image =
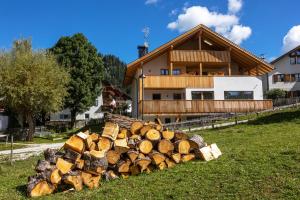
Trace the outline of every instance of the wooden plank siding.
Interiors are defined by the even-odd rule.
[[[259,111],[265,110],[273,108],[272,100],[145,100],[143,102],[144,110],[143,114],[153,114],[157,115],[162,114],[175,114],[184,115],[200,113],[243,113]],[[139,104],[141,111],[142,100]]]
[[[157,88],[164,89],[173,89],[178,88],[176,89],[189,88],[213,88],[214,84],[213,77],[205,76],[187,76],[179,75],[177,76],[164,75],[160,76],[146,76],[146,78],[144,78],[144,88],[147,89],[159,89]],[[142,84],[139,85],[142,86]],[[140,82],[141,84],[141,79]]]
[[[231,59],[230,56],[230,52],[228,51],[219,51],[199,50],[173,50],[171,51],[170,52],[170,61],[173,62],[192,62],[196,63],[200,62],[207,63],[229,63]]]

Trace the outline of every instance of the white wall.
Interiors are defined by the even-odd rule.
[[[160,69],[167,69],[169,68],[167,64],[167,55],[166,53],[148,62],[143,65],[143,73],[146,75],[160,75]]]
[[[293,91],[300,90],[300,82],[278,82],[274,83],[273,80],[273,75],[276,74],[293,74],[300,73],[300,64],[291,65],[290,63],[290,59],[288,55],[285,56],[274,64],[274,70],[268,74],[269,90],[273,89],[278,88],[288,91]]]
[[[76,120],[85,120],[85,114],[89,114],[89,119],[98,119],[103,117],[103,113],[96,113],[96,112],[103,104],[103,99],[101,94],[98,98],[97,96],[98,104],[98,106],[93,106],[88,109],[88,110],[83,113],[81,113],[76,116]],[[54,113],[50,115],[50,121],[62,121],[62,119],[60,119],[60,115],[63,114],[69,115],[69,118],[64,120],[65,121],[69,121],[71,120],[70,116],[71,117],[70,109],[65,109],[59,112],[55,113]]]
[[[0,114],[0,131],[5,131],[7,129],[8,125],[8,116],[5,116]]]

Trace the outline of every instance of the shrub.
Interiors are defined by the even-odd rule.
[[[280,98],[284,98],[286,95],[286,91],[285,91],[281,89],[272,89],[268,91],[267,91],[266,95],[268,99],[272,99],[274,100]]]

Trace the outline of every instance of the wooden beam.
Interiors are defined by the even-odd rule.
[[[228,63],[228,76],[231,76],[231,63]]]
[[[173,62],[170,62],[169,73],[171,75],[173,75]]]
[[[198,34],[198,44],[199,50],[202,50],[202,30],[200,30]]]
[[[171,44],[170,49],[168,53],[168,63],[167,63],[169,67],[169,75],[173,75],[173,63],[171,61],[171,52],[173,49],[173,44],[172,46]]]
[[[199,75],[202,76],[203,74],[203,68],[202,63],[199,63]]]

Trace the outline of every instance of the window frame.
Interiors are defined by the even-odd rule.
[[[224,91],[224,100],[254,100],[254,91]],[[234,98],[230,98],[227,93],[236,93],[234,92],[241,93],[247,93],[247,92],[251,93],[250,96],[251,94],[250,98],[246,98],[248,97],[244,94],[245,95],[236,95],[238,96]]]
[[[180,75],[181,73],[181,69],[180,68],[176,68],[172,70],[172,75]]]
[[[180,93],[173,93],[173,100],[182,100],[182,94]],[[180,95],[180,98],[177,98],[179,97]],[[176,95],[177,97],[175,97]],[[178,95],[179,96],[177,96],[177,95]]]
[[[160,75],[169,75],[169,69],[163,68],[161,69],[160,70]]]

